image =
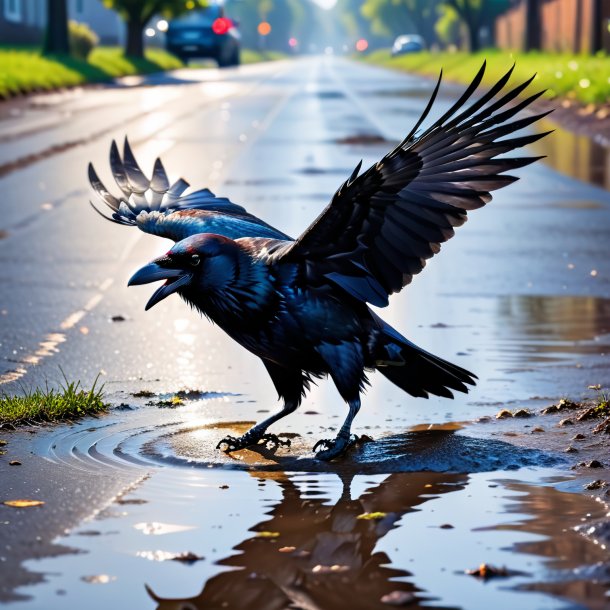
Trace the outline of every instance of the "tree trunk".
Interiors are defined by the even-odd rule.
[[[591,44],[591,52],[595,53],[602,50],[603,42],[602,30],[603,26],[602,13],[602,0],[593,0],[593,16],[592,21]]]
[[[126,56],[140,59],[144,58],[143,30],[145,24],[133,18],[127,22],[127,39],[125,53]]]
[[[573,50],[576,55],[582,52],[582,3],[577,2],[575,6],[574,34],[574,46]]]
[[[69,46],[67,16],[67,9],[66,0],[47,0],[47,20],[44,39],[43,50],[43,54],[47,55],[54,54],[63,54],[68,55],[70,52]]]
[[[540,49],[541,43],[541,27],[540,4],[540,0],[527,0],[526,5],[525,47],[525,51],[527,52]]]
[[[469,46],[470,53],[474,53],[480,50],[479,28],[477,23],[471,21],[467,21],[466,24],[468,32]]]

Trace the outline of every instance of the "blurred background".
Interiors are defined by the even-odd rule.
[[[4,47],[28,45],[43,48],[47,53],[68,54],[85,59],[95,45],[124,47],[127,56],[141,57],[146,47],[166,47],[168,25],[173,18],[221,5],[229,25],[237,27],[242,48],[283,53],[341,53],[366,52],[391,46],[399,36],[415,35],[422,46],[405,47],[404,52],[422,50],[467,50],[472,52],[491,47],[516,51],[540,50],[558,53],[593,54],[610,50],[610,0],[364,0],[227,0],[223,3],[197,0],[0,0],[0,41]],[[80,39],[89,39],[90,48],[84,43]]]

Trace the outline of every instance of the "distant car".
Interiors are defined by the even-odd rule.
[[[416,35],[401,35],[396,38],[392,47],[392,56],[402,55],[403,54],[416,53],[425,50],[425,42],[422,36]]]
[[[205,9],[191,10],[182,16],[169,22],[166,37],[166,49],[187,63],[190,58],[215,59],[220,67],[235,66],[240,64],[240,34],[235,21],[225,16],[223,6],[213,5]]]

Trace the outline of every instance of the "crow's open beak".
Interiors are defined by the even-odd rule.
[[[184,270],[163,267],[154,261],[140,269],[129,279],[128,286],[147,284],[159,280],[166,280],[165,284],[156,290],[145,306],[146,311],[190,281],[192,274]]]

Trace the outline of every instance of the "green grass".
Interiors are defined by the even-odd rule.
[[[60,390],[36,388],[19,395],[0,394],[0,425],[9,424],[16,425],[41,422],[47,422],[67,420],[73,420],[86,415],[91,415],[106,411],[107,407],[103,399],[103,387],[97,387],[97,380],[89,390],[82,389],[79,382],[68,382],[66,379]]]
[[[160,49],[148,49],[145,54],[145,59],[139,60],[124,57],[122,49],[113,47],[99,47],[93,50],[87,61],[64,56],[50,57],[43,57],[36,48],[0,48],[0,98],[6,98],[23,93],[43,91],[95,82],[104,82],[116,77],[137,74],[145,74],[178,68],[183,65],[181,61],[172,55]]]
[[[140,60],[125,57],[121,48],[115,47],[96,47],[86,61],[67,56],[47,57],[42,56],[39,49],[32,47],[14,47],[0,46],[0,99],[26,93],[45,91],[91,83],[106,82],[117,77],[139,74],[146,74],[179,68],[184,65],[179,59],[164,50],[151,48],[146,50],[144,59]],[[243,48],[241,54],[242,64],[248,64],[285,58],[284,54],[275,51],[261,52]]]
[[[242,49],[240,53],[241,61],[242,64],[249,64],[269,61],[273,61],[286,58],[286,54],[276,51],[259,51],[251,49]]]
[[[463,83],[469,83],[485,58],[488,66],[483,83],[491,86],[516,60],[516,65],[513,78],[524,80],[537,72],[535,84],[543,89],[547,89],[546,97],[564,97],[575,99],[584,104],[598,104],[607,103],[610,99],[610,58],[603,53],[594,56],[537,52],[525,53],[490,50],[483,51],[473,54],[462,52],[451,53],[445,52],[434,53],[426,52],[392,58],[388,50],[378,50],[360,58],[366,62],[407,71],[412,71],[426,75],[437,76],[442,67],[445,78]]]

